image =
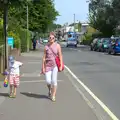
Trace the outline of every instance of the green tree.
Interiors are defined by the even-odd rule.
[[[16,39],[15,43],[18,48],[19,46],[19,42],[20,44],[24,43],[24,48],[26,51],[27,42],[25,42],[27,39],[29,37],[29,41],[31,36],[30,33],[30,31],[44,33],[48,30],[49,26],[52,25],[55,20],[56,20],[56,15],[57,17],[58,13],[55,9],[54,4],[55,3],[51,0],[16,0],[9,0],[8,7],[8,19],[9,17],[8,26],[8,35],[11,35],[15,37]],[[26,20],[27,18],[27,5],[29,8],[29,31],[26,30],[27,24]],[[0,0],[1,4],[0,11],[0,18],[3,14],[3,4]],[[26,36],[28,32],[29,35],[30,36],[27,36]]]
[[[108,36],[109,37],[113,34],[115,33],[115,29],[118,24],[117,18],[116,20],[114,14],[115,13],[114,9],[112,5],[112,2],[105,3],[100,0],[93,1],[91,0],[90,4],[89,5],[89,17],[90,25],[94,28],[103,33],[104,36]]]
[[[13,0],[9,0],[9,23],[16,23],[18,27],[19,24],[22,28],[26,28],[26,23],[27,25],[26,21],[27,13],[27,4],[29,7],[29,27],[31,31],[35,31],[44,32],[47,30],[51,23],[52,25],[55,20],[56,20],[56,16],[58,16],[58,12],[55,9],[53,0],[17,0],[19,1]],[[2,6],[3,6],[2,2],[1,5]],[[0,15],[1,16],[2,12]],[[1,0],[0,1],[1,3]]]
[[[78,32],[81,32],[81,23],[79,21],[78,26]]]
[[[32,31],[46,32],[47,28],[48,30],[49,25],[53,23],[54,20],[56,20],[56,15],[57,17],[58,13],[55,9],[53,2],[54,1],[48,0],[40,0],[38,1],[28,2],[28,3],[25,1],[22,3],[20,4],[22,5],[16,8],[15,6],[11,6],[10,9],[9,13],[9,17],[11,20],[12,21],[17,20],[19,25],[20,25],[24,28],[26,28],[26,19],[27,13],[26,14],[27,10],[26,9],[27,3],[29,7],[29,29]]]

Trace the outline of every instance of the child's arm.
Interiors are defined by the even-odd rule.
[[[23,63],[19,61],[16,61],[20,68],[22,66],[23,64]]]
[[[20,62],[19,66],[20,64],[20,67],[24,64]]]

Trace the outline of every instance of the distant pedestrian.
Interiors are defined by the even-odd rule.
[[[24,64],[20,62],[15,60],[13,56],[9,56],[9,60],[8,73],[9,73],[8,76],[10,87],[10,96],[8,97],[14,97],[15,99],[16,95],[16,90],[19,85],[20,81],[20,66],[21,66]]]
[[[36,50],[36,46],[37,42],[35,38],[35,35],[32,40],[33,48],[33,50]]]
[[[51,32],[49,36],[49,41],[47,45],[46,45],[44,49],[44,53],[42,65],[42,71],[45,75],[46,80],[49,92],[48,95],[51,99],[53,101],[57,100],[56,99],[57,82],[58,67],[59,66],[57,66],[55,57],[58,56],[59,56],[60,60],[60,64],[59,71],[62,71],[63,69],[63,65],[62,67],[63,60],[62,56],[61,47],[56,41],[55,43],[55,36],[53,32]]]

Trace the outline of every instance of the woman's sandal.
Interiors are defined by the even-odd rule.
[[[16,98],[16,96],[17,95],[13,94],[13,98]]]
[[[54,97],[53,95],[51,99],[54,103],[56,100],[55,95]]]
[[[12,92],[9,96],[9,98],[10,98],[14,97],[12,95]]]
[[[13,97],[12,95],[12,98],[16,98],[15,94]]]
[[[10,94],[9,97],[10,98],[16,98],[16,95],[14,95]]]

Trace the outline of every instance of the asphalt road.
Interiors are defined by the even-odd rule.
[[[47,96],[48,93],[46,85],[44,78],[44,76],[40,76],[41,61],[41,57],[42,55],[40,51],[43,51],[41,50],[37,52],[35,52],[27,53],[23,54],[23,57],[19,59],[24,63],[23,67],[21,69],[21,81],[20,86],[17,90],[17,98],[15,99],[8,98],[8,94],[9,90],[8,88],[0,88],[0,120],[39,120],[37,119],[44,120],[93,120],[97,120],[100,118],[98,114],[90,107],[90,104],[85,101],[80,93],[81,92],[77,92],[77,88],[73,85],[76,85],[73,83],[71,78],[66,70],[58,75],[58,88],[57,101],[55,102],[50,101]],[[69,57],[69,51],[64,50],[64,54],[68,54]],[[3,84],[2,81],[0,84]],[[65,57],[65,61],[67,60]],[[67,63],[70,64],[70,62]]]
[[[62,44],[62,48],[64,56],[64,59],[65,63],[78,78],[99,98],[112,112],[115,115],[120,119],[120,55],[116,55],[116,56],[106,54],[98,52],[89,51],[89,48],[84,46],[78,46],[78,48],[71,47],[67,48],[65,46],[63,42]],[[91,102],[93,105],[97,106],[97,104],[94,104],[94,100],[89,97],[91,96],[88,96],[88,98]]]

